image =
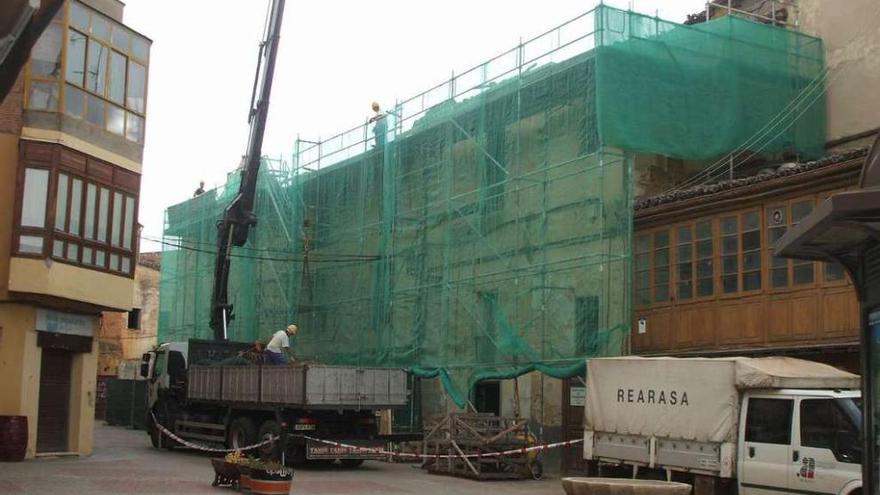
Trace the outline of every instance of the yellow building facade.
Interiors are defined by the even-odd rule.
[[[26,457],[63,454],[89,455],[92,451],[93,424],[98,353],[99,316],[104,311],[130,311],[138,249],[137,220],[144,135],[150,40],[122,24],[123,3],[113,0],[68,0],[37,42],[12,92],[0,104],[0,377],[0,415],[27,416],[29,437]]]

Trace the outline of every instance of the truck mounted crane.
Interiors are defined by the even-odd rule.
[[[257,219],[253,210],[258,176],[261,163],[261,153],[278,48],[285,0],[272,0],[264,39],[260,45],[248,119],[250,125],[248,142],[241,172],[241,178],[238,193],[225,210],[222,218],[217,225],[217,251],[212,294],[210,326],[214,333],[214,340],[228,340],[228,324],[235,318],[234,309],[228,298],[228,287],[232,248],[244,246],[248,239],[250,229],[256,225]]]
[[[217,253],[212,296],[210,325],[214,332],[214,339],[165,342],[142,356],[141,376],[148,380],[146,422],[153,447],[174,447],[177,441],[164,438],[162,431],[166,428],[185,441],[209,442],[237,450],[280,436],[283,440],[265,445],[260,449],[260,457],[281,457],[292,461],[309,459],[340,460],[347,466],[355,466],[378,455],[370,451],[338,447],[305,439],[302,434],[370,447],[380,447],[385,441],[379,433],[377,414],[384,409],[404,407],[408,402],[407,375],[403,369],[312,365],[270,366],[222,366],[223,359],[241,355],[251,344],[229,340],[229,323],[236,316],[228,299],[228,284],[232,249],[246,244],[250,230],[257,222],[254,207],[257,180],[261,163],[261,150],[266,122],[285,0],[272,0],[264,39],[260,45],[249,115],[250,130],[239,189],[217,225]]]

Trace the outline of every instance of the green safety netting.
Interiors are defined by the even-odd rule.
[[[712,159],[739,148],[766,153],[792,153],[810,157],[820,153],[824,135],[823,60],[821,42],[805,35],[730,17],[695,26],[683,26],[603,5],[415,97],[397,104],[378,121],[318,142],[297,140],[292,162],[265,160],[255,209],[259,220],[247,247],[235,249],[229,288],[237,317],[230,325],[230,338],[242,341],[265,339],[292,321],[303,329],[292,345],[298,358],[329,363],[405,367],[422,377],[439,378],[453,402],[463,408],[474,384],[480,380],[510,378],[532,371],[565,378],[583,372],[585,358],[625,353],[630,324],[633,153],[645,152],[692,160]],[[239,187],[235,172],[224,187],[167,209],[163,256],[159,332],[162,341],[210,337],[209,316],[217,221]]]

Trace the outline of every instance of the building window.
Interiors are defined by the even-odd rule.
[[[761,256],[760,211],[754,211],[742,215],[741,247],[742,251],[742,289],[745,291],[757,290],[761,288]]]
[[[635,275],[636,305],[643,306],[651,303],[650,268],[650,237],[647,235],[640,235],[636,237],[635,267],[636,271]]]
[[[43,246],[44,240],[41,236],[21,235],[19,239],[19,244],[18,249],[20,253],[29,254],[41,254],[43,251]]]
[[[794,285],[811,284],[814,282],[814,263],[811,261],[797,259],[792,260],[793,268],[793,281]],[[813,209],[813,199],[807,200],[792,204],[791,210],[792,216],[792,227],[796,226],[800,221],[811,213]]]
[[[838,281],[844,279],[845,273],[843,266],[838,263],[824,263],[824,279],[829,282]]]
[[[714,287],[713,232],[711,220],[701,221],[696,223],[697,249],[697,293],[698,297],[703,297],[712,296],[714,292]]]
[[[102,183],[103,179],[87,176],[80,176],[62,167],[40,168],[25,166],[19,172],[23,184],[19,193],[20,214],[17,218],[18,242],[13,244],[17,254],[31,256],[48,256],[56,260],[131,275],[133,258],[137,197],[133,192],[115,184]],[[121,171],[111,175],[126,173]]]
[[[139,113],[144,113],[145,109],[146,73],[145,67],[135,62],[129,63],[128,78],[128,94],[126,102],[128,107]]]
[[[738,227],[738,218],[735,216],[722,218],[720,222],[722,254],[722,275],[721,280],[722,289],[725,294],[735,293],[739,291],[739,277],[738,270],[739,264]]]
[[[579,355],[586,355],[593,356],[598,354],[599,309],[599,300],[598,296],[589,296],[585,297],[577,297],[575,301],[575,314],[576,348]]]
[[[104,95],[107,77],[108,63],[108,49],[102,44],[93,40],[89,40],[88,44],[85,85],[86,89],[99,95]]]
[[[149,41],[107,17],[73,0],[69,5],[69,25],[65,25],[63,16],[56,18],[45,31],[32,52],[29,75],[27,107],[34,110],[59,111],[72,118],[80,119],[126,139],[142,144],[144,137],[144,114],[146,109],[147,61],[149,54]]]
[[[773,256],[773,247],[778,240],[786,233],[788,225],[788,209],[785,205],[769,207],[766,212],[767,218],[768,251],[770,254],[770,283],[772,288],[780,288],[789,286],[789,260],[785,258]]]
[[[760,215],[758,211],[743,213],[740,217],[735,216],[723,217],[720,221],[722,252],[722,289],[725,294],[732,294],[741,291],[749,291],[761,289],[761,252]]]
[[[27,227],[44,228],[46,221],[46,208],[48,195],[49,177],[49,170],[34,168],[25,168],[24,180],[21,209],[20,226]]]
[[[30,66],[31,76],[35,78],[47,78],[54,79],[60,76],[62,65],[62,45],[63,29],[59,24],[52,23],[45,30],[31,51]]]
[[[809,199],[800,201],[785,205],[772,206],[766,209],[766,218],[768,242],[766,248],[770,265],[770,286],[775,289],[788,287],[792,285],[799,285],[812,284],[814,280],[814,265],[813,261],[793,260],[774,256],[773,251],[776,243],[786,232],[788,228],[796,225],[813,210],[813,200]]]
[[[677,250],[676,254],[677,270],[676,274],[677,284],[677,300],[687,300],[692,298],[694,294],[694,271],[693,266],[694,262],[693,251],[693,227],[689,225],[683,227],[679,227],[677,231]]]
[[[70,29],[67,39],[66,81],[80,86],[84,86],[87,37],[79,33]]]
[[[139,330],[141,322],[141,309],[135,308],[128,312],[128,329],[133,330]]]
[[[669,231],[655,232],[653,237],[654,245],[653,267],[654,297],[654,302],[667,302],[669,298],[670,253],[669,250]]]

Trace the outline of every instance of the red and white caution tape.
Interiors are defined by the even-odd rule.
[[[518,454],[526,454],[531,452],[547,450],[554,448],[565,447],[577,444],[582,443],[584,439],[579,439],[534,446],[495,452],[490,452],[475,454],[423,454],[394,452],[378,448],[365,447],[353,445],[302,435],[302,438],[312,441],[352,450],[380,455],[407,458],[436,459],[463,458],[476,458],[495,457]]]
[[[177,442],[187,447],[200,451],[218,453],[229,453],[237,451],[246,451],[255,449],[272,442],[278,439],[278,436],[274,436],[254,445],[231,449],[225,449],[209,447],[190,442],[178,436],[160,424],[153,413],[151,411],[151,415],[154,423],[161,433],[167,436]]]
[[[378,448],[358,446],[329,440],[321,439],[305,435],[290,435],[333,446],[371,454],[404,458],[437,459],[464,458],[488,458],[509,455],[522,454],[562,447],[566,447],[582,443],[584,439],[578,439],[502,451],[460,455],[461,454],[421,454],[396,452]],[[178,436],[160,424],[151,412],[154,423],[162,434],[187,447],[204,452],[225,453],[252,450],[278,440],[279,436],[274,436],[254,445],[233,449],[224,449],[208,447],[190,442]]]

